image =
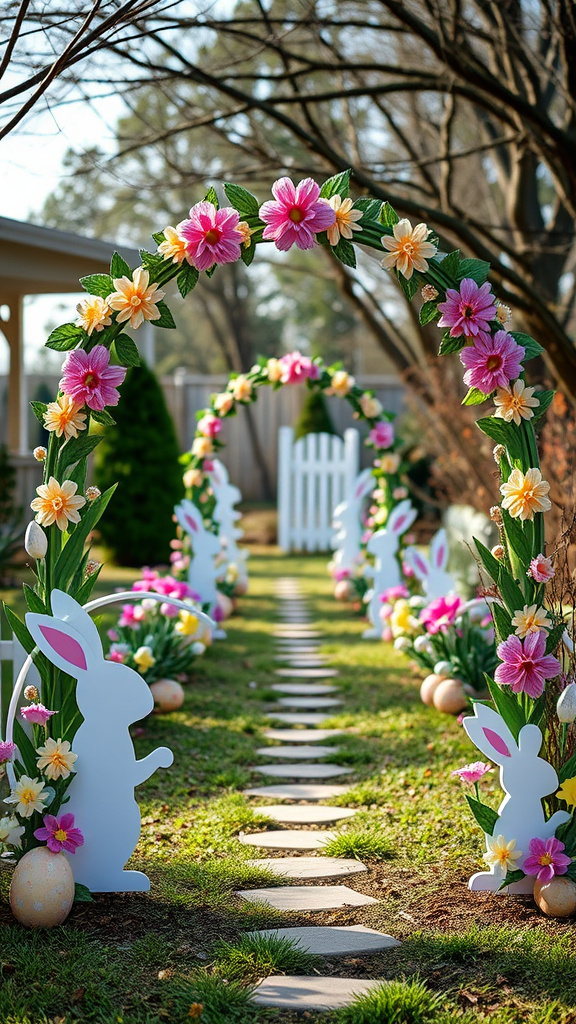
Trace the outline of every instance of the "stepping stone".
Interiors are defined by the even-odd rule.
[[[311,668],[283,668],[275,670],[275,674],[281,677],[304,678],[327,678],[339,676],[339,670],[328,667],[313,667]]]
[[[401,945],[398,940],[388,935],[361,925],[352,926],[328,926],[270,929],[247,933],[253,937],[288,939],[295,943],[303,950],[315,955],[322,955],[326,956],[369,953]]]
[[[353,773],[353,769],[348,767],[320,762],[316,764],[312,763],[284,764],[273,764],[257,766],[251,766],[250,770],[266,776],[295,779],[316,779],[336,777],[340,775]]]
[[[244,795],[270,799],[299,801],[303,800],[312,801],[331,799],[345,794],[353,787],[346,785],[314,783],[310,784],[284,783],[250,788],[243,791]]]
[[[352,816],[357,813],[355,809],[340,807],[334,807],[326,805],[295,805],[281,805],[261,806],[253,808],[255,813],[262,813],[276,821],[284,823],[303,824],[323,824]]]
[[[277,648],[280,656],[286,657],[315,654],[318,648],[322,646],[322,642],[318,640],[312,640],[307,642],[303,647],[298,640],[294,641],[289,640],[287,641],[277,642]]]
[[[368,870],[364,864],[354,859],[324,857],[319,855],[308,857],[295,857],[267,858],[251,860],[247,862],[249,866],[268,870],[281,877],[296,879],[328,878],[365,872]]]
[[[283,722],[290,725],[296,725],[311,726],[320,725],[331,717],[329,714],[315,713],[294,713],[276,712],[272,711],[266,713],[266,717]]]
[[[333,1010],[349,1005],[357,996],[365,994],[384,983],[374,980],[310,976],[270,976],[259,983],[251,995],[251,1001],[256,1005],[273,1007],[301,1012],[308,1010]]]
[[[271,746],[258,748],[255,753],[262,757],[270,756],[289,759],[300,759],[305,760],[309,758],[313,759],[317,758],[321,758],[339,753],[340,748],[335,746],[325,746],[305,744],[295,746]]]
[[[345,729],[297,729],[293,730],[287,729],[269,729],[264,732],[265,738],[280,742],[291,743],[308,743],[312,741],[321,741],[345,734]]]
[[[308,708],[324,708],[341,706],[344,702],[340,699],[331,697],[313,696],[308,697],[300,696],[290,696],[278,698],[277,704],[283,707]]]
[[[322,634],[319,630],[309,629],[297,626],[292,627],[286,626],[284,627],[276,627],[273,633],[274,637],[284,640],[297,639],[307,640],[320,638]]]
[[[238,891],[238,895],[250,902],[263,902],[279,910],[286,911],[297,911],[301,912],[328,909],[334,909],[349,906],[360,906],[379,903],[377,899],[364,895],[344,885],[338,886],[288,886]]]
[[[310,655],[306,656],[297,656],[295,657],[288,653],[284,655],[276,655],[275,660],[280,661],[294,668],[307,668],[320,667],[329,663],[329,657],[322,655],[314,656]]]
[[[252,833],[239,836],[239,840],[243,845],[274,849],[299,850],[314,850],[322,848],[335,837],[335,832],[324,830],[314,830],[278,829],[280,830]]]
[[[329,685],[298,684],[284,683],[272,684],[271,690],[296,695],[321,695],[338,692],[339,688],[337,686]]]

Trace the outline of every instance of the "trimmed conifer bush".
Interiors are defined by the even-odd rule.
[[[107,427],[104,438],[95,453],[95,483],[103,491],[118,480],[118,487],[99,526],[103,541],[119,564],[127,566],[157,565],[169,562],[170,543],[176,531],[172,519],[174,506],[183,496],[182,471],[178,461],[180,452],[175,430],[159,383],[155,375],[145,364],[129,370],[121,391],[121,398],[118,406],[110,410],[117,424]]]
[[[309,390],[295,425],[295,440],[310,433],[320,433],[337,434],[324,397],[320,391]]]

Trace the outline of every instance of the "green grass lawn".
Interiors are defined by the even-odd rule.
[[[271,549],[255,549],[250,562],[251,590],[241,603],[242,614],[226,622],[228,637],[199,660],[181,712],[150,719],[134,741],[140,757],[159,744],[170,745],[176,757],[172,770],[159,772],[141,788],[142,838],[131,865],[146,871],[153,882],[150,894],[97,895],[93,903],[76,904],[65,926],[50,932],[29,932],[14,924],[8,906],[9,868],[0,869],[0,1024],[96,1022],[100,1024],[154,1024],[200,1020],[202,1024],[292,1024],[303,1019],[289,1013],[252,1007],[248,1001],[250,986],[268,973],[315,974],[394,980],[394,984],[338,1015],[308,1013],[304,1020],[340,1024],[444,1024],[491,1021],[495,1024],[576,1024],[576,959],[572,924],[543,917],[529,898],[468,893],[467,878],[480,865],[481,837],[466,808],[462,788],[449,771],[477,757],[458,723],[418,702],[418,684],[404,659],[388,645],[361,640],[363,622],[333,600],[323,557],[281,558]],[[353,791],[335,802],[359,807],[359,813],[339,828],[331,853],[362,858],[371,871],[345,879],[348,886],[377,897],[378,905],[304,915],[289,915],[246,903],[234,895],[235,889],[281,883],[278,878],[251,868],[246,861],[258,854],[238,842],[238,833],[277,826],[253,813],[241,790],[259,778],[249,771],[267,723],[263,713],[273,695],[274,648],[270,633],[279,606],[272,593],[276,577],[297,575],[310,600],[313,616],[326,637],[323,647],[339,670],[345,709],[327,724],[349,728],[336,759],[354,768]],[[401,946],[380,954],[316,960],[281,942],[256,942],[243,935],[249,929],[312,923],[365,924],[403,939]],[[131,582],[134,572],[115,570],[99,583],[99,592]],[[495,772],[484,790],[487,800],[498,803]]]

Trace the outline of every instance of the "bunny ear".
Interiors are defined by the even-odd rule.
[[[425,555],[413,547],[409,547],[404,550],[404,557],[419,580],[423,580],[428,578],[430,573],[430,569],[428,561]]]
[[[534,724],[528,724],[520,730],[519,737],[519,748],[521,752],[531,759],[539,756],[542,743],[542,734],[538,726]]]
[[[103,658],[101,643],[99,652],[95,652],[93,648],[84,635],[75,628],[70,623],[51,616],[34,613],[27,613],[26,618],[26,625],[38,647],[51,663],[73,677],[77,678],[88,670],[90,662],[94,660],[95,653]]]
[[[484,704],[478,702],[474,704],[474,717],[466,717],[462,724],[467,734],[472,741],[484,755],[501,766],[518,752],[518,745],[503,719],[496,711]]]
[[[371,469],[367,469],[360,473],[356,479],[354,490],[354,496],[355,500],[359,500],[367,495],[373,488],[375,484],[375,480]]]
[[[413,508],[410,499],[404,499],[389,514],[386,524],[386,529],[398,536],[399,536],[409,528],[417,517],[417,510]]]
[[[433,538],[430,547],[430,559],[432,564],[435,569],[442,570],[445,568],[448,558],[448,546],[446,532],[444,529],[440,529]]]

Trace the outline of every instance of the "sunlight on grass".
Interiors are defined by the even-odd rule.
[[[445,1001],[444,997],[431,993],[422,982],[414,978],[409,981],[389,981],[373,991],[357,998],[350,1006],[343,1008],[336,1013],[334,1018],[337,1024],[433,1024],[438,1018],[438,1011]]]
[[[237,979],[242,977],[255,979],[272,974],[308,974],[314,966],[321,967],[322,958],[313,956],[300,948],[295,942],[287,938],[276,935],[269,936],[251,935],[245,934],[235,943],[219,942],[215,945],[213,967],[220,975],[230,978]]]

